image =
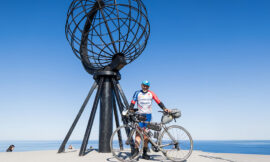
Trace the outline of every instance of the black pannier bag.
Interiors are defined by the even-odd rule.
[[[148,124],[147,127],[147,128],[157,131],[161,131],[161,127],[160,124],[159,124],[155,122],[152,122]]]
[[[146,121],[147,117],[146,119],[146,116],[142,115],[138,115],[137,118],[139,121]]]

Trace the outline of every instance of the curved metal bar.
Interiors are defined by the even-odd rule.
[[[67,17],[65,29],[67,39],[75,54],[82,62],[90,74],[103,69],[110,65],[115,54],[122,53],[127,59],[127,63],[130,63],[138,57],[142,53],[146,46],[149,37],[150,27],[147,16],[147,12],[145,7],[141,0],[128,0],[124,1],[110,0],[74,0],[69,7]]]

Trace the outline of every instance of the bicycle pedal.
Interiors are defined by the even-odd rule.
[[[152,145],[151,147],[152,151],[157,152],[159,152],[159,149],[156,147]]]

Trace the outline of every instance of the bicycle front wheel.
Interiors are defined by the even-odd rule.
[[[131,161],[139,157],[143,150],[142,148],[143,146],[143,136],[141,132],[137,129],[131,129],[128,125],[124,125],[119,127],[113,132],[113,133],[111,137],[110,142],[111,151],[114,157],[119,160],[122,161]],[[134,152],[136,147],[137,149],[138,147],[139,151],[137,154],[133,154],[133,150]],[[136,142],[135,139],[137,135],[137,139],[139,138],[140,140]]]
[[[187,130],[180,126],[176,125],[172,125],[162,132],[159,138],[159,142],[160,146],[165,152],[162,153],[169,159],[173,161],[178,161],[178,162],[186,160],[191,155],[193,148],[193,141],[191,136]]]

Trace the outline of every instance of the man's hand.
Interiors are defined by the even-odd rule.
[[[132,107],[131,109],[130,107],[129,112],[134,113],[134,109]]]
[[[168,113],[172,111],[166,108],[163,110]]]

